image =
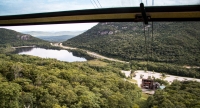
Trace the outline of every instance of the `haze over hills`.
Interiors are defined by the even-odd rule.
[[[84,32],[85,31],[63,31],[53,32],[39,31],[25,31],[27,32],[23,32],[23,33],[32,35],[33,36],[41,39],[44,40],[51,42],[62,42],[67,40],[80,34]]]
[[[45,40],[51,42],[62,42],[74,37],[76,36],[68,35],[62,35],[60,36],[40,36],[36,37],[39,38],[43,40]]]
[[[153,22],[153,33],[154,35],[152,39],[151,34],[151,29],[149,35],[146,27],[146,42],[145,44],[144,28],[142,23],[138,23],[126,22],[122,23],[118,22],[110,22],[108,23],[100,23],[89,30],[78,36],[68,40],[63,43],[64,45],[81,48],[93,51],[101,54],[107,56],[129,61],[132,60],[145,60],[149,59],[151,61],[163,62],[183,64],[194,65],[200,65],[200,22]]]
[[[76,36],[84,32],[85,31],[63,31],[53,32],[39,31],[27,31],[22,33],[29,34],[36,37],[45,36],[60,36],[65,35]]]

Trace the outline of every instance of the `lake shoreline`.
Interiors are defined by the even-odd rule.
[[[60,61],[71,62],[80,62],[87,61],[87,59],[83,57],[79,57],[75,55],[71,52],[67,50],[60,50],[52,49],[48,49],[37,47],[23,47],[19,48],[20,47],[16,48],[15,52],[13,53],[23,55],[23,54],[26,55],[37,56],[43,58],[49,58],[56,59]]]
[[[13,49],[20,48],[33,48],[37,46],[34,45],[32,46],[24,46],[12,47]]]
[[[113,61],[124,63],[128,63],[130,62],[123,61],[116,59],[103,56],[94,52],[93,52],[86,50],[72,47],[67,46],[63,46],[62,43],[49,43],[53,46],[60,47],[64,49],[78,50],[80,50],[84,52],[87,52],[85,53],[94,58],[100,59],[104,59],[108,60]]]

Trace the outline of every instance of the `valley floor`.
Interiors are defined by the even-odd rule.
[[[153,77],[156,78],[165,80],[169,82],[170,85],[173,81],[174,80],[184,81],[187,80],[191,80],[195,81],[200,82],[200,79],[194,78],[185,77],[170,75],[167,74],[166,77],[162,77],[162,73],[154,72],[150,71],[146,71],[146,72],[143,70],[137,70],[136,72],[135,70],[136,77],[133,77],[133,81],[134,80],[138,81],[136,82],[138,86],[139,87],[140,87],[142,80],[143,79],[139,77],[142,75],[144,79],[147,79],[149,75],[150,76],[151,76],[152,79]],[[122,69],[122,73],[125,73],[125,76],[128,77],[129,77],[129,76],[131,72],[132,71],[123,71]]]
[[[165,75],[165,77],[162,76],[162,73],[157,72],[147,71],[146,72],[143,70],[137,70],[136,72],[135,70],[136,77],[132,77],[134,78],[132,79],[136,81],[131,83],[135,83],[139,86],[137,87],[140,87],[142,80],[142,78],[145,79],[146,79],[150,76],[152,77],[150,78],[161,79],[168,81],[170,85],[174,80],[184,81],[188,80],[192,80],[195,81],[200,82],[200,79],[194,78],[184,77],[172,75]],[[87,54],[95,58],[101,59],[105,59],[107,60],[120,62],[125,63],[129,63],[127,62],[111,58],[106,57],[90,51],[81,49],[82,50],[87,52]],[[76,48],[65,46],[63,46],[62,43],[51,43],[52,46],[56,46],[59,47],[66,49],[78,49]],[[125,73],[125,76],[128,77],[130,75],[131,71],[123,71],[122,69],[122,73]],[[141,75],[143,77],[141,78],[140,78]]]
[[[92,57],[100,59],[106,59],[107,60],[120,62],[125,63],[129,63],[124,61],[123,61],[112,58],[109,58],[96,53],[86,50],[80,49],[82,50],[86,52],[88,52],[86,53]],[[66,49],[73,49],[71,50],[76,49],[78,48],[69,47],[67,46],[63,46],[62,43],[53,43],[55,44],[51,43],[52,46],[55,46],[60,47]]]

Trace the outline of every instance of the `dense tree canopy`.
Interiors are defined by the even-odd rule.
[[[131,108],[140,97],[141,90],[135,85],[123,80],[120,76],[119,70],[114,68],[104,67],[99,68],[90,66],[86,64],[81,65],[58,61],[54,59],[43,59],[41,58],[23,55],[7,54],[0,54],[0,104],[2,108],[20,108],[25,106],[43,108],[63,107],[64,108],[68,107],[71,108],[93,108],[108,107],[112,108],[117,107]]]
[[[175,81],[169,86],[168,86],[163,90],[157,90],[155,94],[154,95],[149,97],[148,99],[148,103],[149,107],[158,108],[199,108],[200,106],[200,93],[199,95],[200,89],[200,84],[199,82],[189,81],[179,82],[181,81]]]

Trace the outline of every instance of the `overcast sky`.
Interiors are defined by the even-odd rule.
[[[43,25],[37,25],[21,26],[12,26],[6,27],[0,26],[0,28],[5,28],[14,30],[19,32],[32,31],[48,31],[52,32],[63,31],[80,31],[87,30],[96,25],[98,23],[78,23],[74,24],[59,24]]]
[[[141,1],[143,2],[145,6],[152,6],[152,0],[141,0],[0,0],[0,16],[9,15],[23,14],[34,13],[48,12],[63,11],[75,10],[86,9],[102,8],[119,7],[132,7],[139,6],[139,5]],[[75,31],[86,30],[97,24],[98,23],[89,23],[91,24],[85,23],[87,24],[74,24],[76,25],[68,24],[64,24],[52,26],[45,25],[41,26],[26,26],[4,27],[6,28],[15,30],[20,31],[70,31]],[[154,0],[154,6],[174,5],[187,5],[200,4],[200,0]]]

